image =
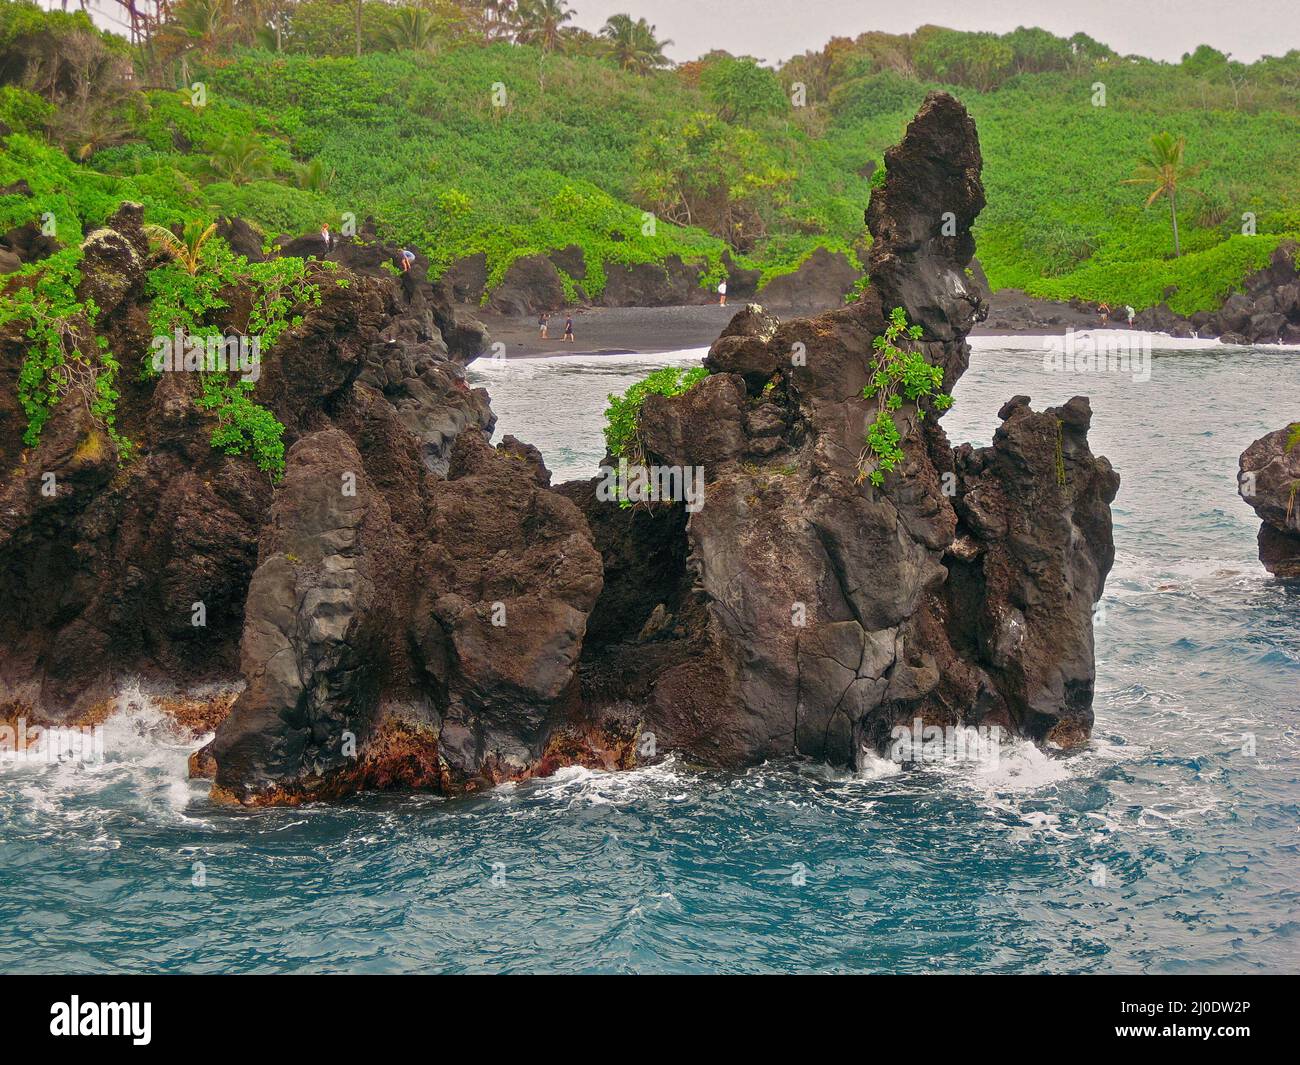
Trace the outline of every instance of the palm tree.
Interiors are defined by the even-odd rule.
[[[610,17],[600,31],[600,36],[606,40],[609,53],[622,69],[644,74],[654,69],[670,65],[670,61],[663,55],[663,49],[672,44],[671,40],[658,41],[655,36],[655,26],[649,25],[643,17],[634,21],[629,14],[617,14]]]
[[[184,228],[184,237],[178,237],[170,230],[154,223],[146,223],[143,228],[148,238],[178,263],[192,276],[197,273],[202,260],[202,251],[205,244],[216,230],[216,223],[212,223],[203,229],[203,223],[199,221],[186,224]]]
[[[479,0],[478,5],[471,5],[470,14],[471,24],[481,30],[485,44],[498,40],[509,38],[517,22],[517,16],[515,0]]]
[[[333,167],[327,168],[319,158],[314,158],[308,162],[295,165],[295,174],[297,182],[299,188],[315,192],[326,192],[337,174]]]
[[[439,31],[438,22],[432,12],[425,8],[413,6],[403,6],[395,12],[392,23],[385,32],[385,41],[393,50],[425,52],[434,51],[439,42]]]
[[[518,27],[516,39],[519,44],[538,44],[544,53],[554,51],[560,42],[564,33],[563,25],[574,17],[575,12],[565,6],[564,0],[520,0],[517,13]]]
[[[1146,202],[1148,207],[1163,195],[1168,197],[1170,206],[1175,258],[1181,255],[1176,208],[1176,195],[1179,183],[1196,175],[1203,168],[1203,164],[1188,165],[1184,163],[1185,137],[1174,138],[1167,131],[1151,136],[1147,153],[1140,158],[1133,177],[1123,182],[1127,184],[1143,184],[1153,188]]]
[[[240,185],[257,178],[266,176],[271,168],[271,160],[258,138],[250,134],[230,134],[223,140],[209,160],[209,165],[214,172],[234,185]]]
[[[229,41],[233,34],[234,11],[229,0],[183,0],[171,10],[171,18],[176,28],[188,41],[189,46],[203,53],[211,52],[220,48]]]

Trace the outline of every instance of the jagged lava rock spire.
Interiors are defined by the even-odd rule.
[[[606,594],[597,605],[603,645],[589,644],[589,671],[646,668],[644,728],[659,746],[729,766],[794,754],[849,766],[885,749],[894,726],[920,719],[927,725],[993,725],[1033,740],[1068,745],[1085,740],[1092,725],[1093,656],[1092,613],[1113,558],[1109,508],[1119,477],[1086,446],[1090,411],[1085,398],[1036,414],[1020,396],[1005,405],[993,448],[950,448],[928,399],[895,411],[904,458],[878,489],[859,475],[858,459],[877,404],[862,393],[877,363],[872,344],[899,305],[923,332],[917,345],[950,389],[969,363],[965,335],[984,310],[964,274],[975,247],[969,229],[984,203],[977,132],[965,109],[948,94],[932,93],[887,160],[887,177],[865,214],[874,238],[870,287],[858,303],[811,318],[781,322],[753,304],[735,317],[707,355],[711,376],[682,397],[649,397],[641,411],[641,439],[649,462],[704,467],[707,502],[688,518],[612,515],[580,486],[565,486],[584,508],[606,561]],[[603,687],[608,701],[637,694]]]

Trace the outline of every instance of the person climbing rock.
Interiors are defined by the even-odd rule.
[[[335,245],[335,241],[333,235],[330,230],[328,223],[323,223],[320,232],[321,238],[325,246],[325,250],[327,254],[333,250]]]

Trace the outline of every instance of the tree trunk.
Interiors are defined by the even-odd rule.
[[[362,32],[362,0],[356,0],[355,15],[355,53],[357,58],[361,58],[362,50],[361,40]]]
[[[1180,257],[1180,250],[1178,226],[1176,214],[1175,195],[1173,188],[1169,189],[1169,197],[1171,208],[1171,219],[1172,223],[1175,257]]]

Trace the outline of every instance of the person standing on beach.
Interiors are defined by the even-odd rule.
[[[717,291],[719,295],[719,306],[726,306],[726,297],[727,289],[726,280],[724,279],[718,284]]]
[[[574,340],[572,315],[568,315],[566,318],[563,340],[567,342],[573,342]]]
[[[334,239],[327,222],[322,224],[320,235],[325,246],[325,250],[327,254],[334,249]]]
[[[548,339],[548,316],[545,312],[539,313],[538,322],[540,339]]]

